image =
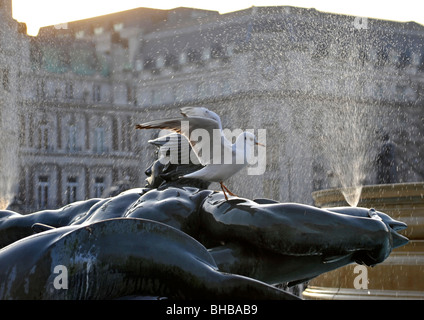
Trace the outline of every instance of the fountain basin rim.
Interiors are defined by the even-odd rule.
[[[395,199],[398,201],[402,199],[408,202],[416,202],[413,200],[418,200],[422,202],[424,197],[424,182],[410,182],[408,183],[382,184],[376,185],[365,185],[363,186],[358,206],[363,206],[367,207],[367,200],[387,202],[387,199]],[[319,207],[325,207],[344,206],[348,205],[342,193],[342,188],[332,188],[328,189],[325,189],[312,192],[312,196],[315,202],[315,205]]]

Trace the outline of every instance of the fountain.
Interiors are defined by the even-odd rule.
[[[195,215],[188,215],[179,220],[173,216],[172,223],[167,226],[161,225],[162,220],[157,223],[140,220],[161,217],[170,209],[170,203],[175,200],[184,198],[184,193],[192,191],[191,185],[179,185],[174,181],[172,187],[150,190],[137,189],[110,199],[101,200],[88,200],[82,203],[74,204],[57,211],[38,212],[26,218],[9,211],[1,211],[0,216],[0,230],[2,227],[2,245],[11,244],[0,253],[0,263],[5,268],[0,268],[4,271],[3,276],[15,275],[17,270],[28,277],[28,283],[33,280],[35,285],[41,285],[31,276],[34,269],[33,266],[37,265],[37,272],[52,280],[51,269],[46,271],[46,264],[36,256],[31,260],[30,269],[20,268],[22,264],[17,253],[29,248],[36,249],[31,252],[39,252],[38,249],[43,249],[46,257],[53,252],[55,259],[61,258],[72,262],[72,270],[81,270],[74,276],[78,281],[93,276],[98,276],[94,267],[100,263],[102,267],[109,262],[105,260],[97,259],[93,254],[95,246],[104,245],[110,253],[116,254],[113,248],[108,247],[109,243],[120,240],[113,237],[114,232],[122,232],[129,237],[144,235],[143,230],[147,230],[147,239],[160,241],[152,243],[152,251],[160,248],[154,246],[160,244],[168,245],[172,244],[171,238],[178,239],[176,246],[178,250],[171,252],[161,251],[163,256],[157,255],[153,257],[159,261],[160,270],[165,270],[173,262],[159,260],[169,255],[181,253],[180,258],[184,258],[187,263],[197,266],[201,269],[210,271],[205,265],[217,271],[208,273],[207,281],[199,282],[203,285],[214,287],[213,282],[223,279],[221,272],[233,273],[235,277],[229,277],[230,280],[239,281],[246,288],[253,288],[267,297],[286,298],[291,297],[269,288],[269,282],[278,281],[293,283],[312,278],[320,274],[325,274],[311,283],[318,287],[319,281],[332,273],[326,273],[334,269],[340,273],[340,267],[356,261],[369,265],[384,262],[375,268],[382,267],[392,248],[382,239],[386,239],[388,230],[391,237],[397,240],[396,246],[403,246],[405,239],[397,236],[396,230],[392,229],[391,225],[405,226],[391,222],[394,220],[380,221],[388,218],[377,214],[372,210],[360,208],[361,206],[372,207],[386,211],[390,209],[376,205],[372,202],[364,203],[369,188],[364,185],[369,177],[369,168],[377,150],[372,142],[375,141],[375,130],[378,126],[375,122],[374,106],[360,103],[346,94],[347,98],[336,99],[330,103],[329,110],[321,113],[321,117],[318,125],[320,130],[311,143],[318,142],[322,157],[338,181],[340,188],[341,200],[334,201],[337,205],[350,206],[349,208],[340,209],[342,214],[351,215],[346,220],[348,226],[339,221],[334,211],[322,210],[312,207],[295,204],[288,205],[267,199],[248,200],[240,198],[225,202],[220,195],[213,194],[211,190],[196,190],[190,197],[207,196],[209,200],[203,202],[204,198],[193,203],[191,199],[171,208],[176,215],[184,213],[175,209],[185,208],[202,203],[206,206],[198,210],[203,221],[199,222]],[[258,63],[257,68],[261,68],[262,77],[257,77],[256,68],[248,68],[240,70],[250,70],[254,73],[252,77],[241,76],[240,78],[249,79],[249,84],[239,80],[240,87],[250,88],[250,83],[255,90],[267,92],[274,84],[279,89],[283,83],[293,98],[293,103],[297,98],[297,90],[308,96],[325,96],[325,90],[313,92],[318,82],[312,79],[318,79],[315,74],[316,68],[311,68],[313,76],[304,78],[306,74],[302,74],[304,67],[309,61],[311,66],[319,65],[318,58],[304,57],[291,65],[279,76],[279,72],[283,67],[274,61],[275,55],[284,52],[284,58],[293,62],[293,56],[308,55],[308,49],[311,43],[297,44],[295,50],[277,50],[273,39],[270,45],[266,43],[260,50],[256,49],[253,41],[252,51],[257,51],[260,61],[264,60],[264,49],[269,51],[269,60],[276,64]],[[274,164],[280,167],[285,166],[286,175],[275,169],[276,174],[287,178],[288,199],[291,203],[293,193],[300,198],[298,188],[292,193],[292,185],[303,178],[308,176],[306,172],[301,178],[295,169],[302,168],[302,161],[309,162],[304,156],[309,150],[306,142],[302,144],[303,134],[309,127],[310,115],[306,114],[307,110],[318,113],[323,110],[314,110],[315,101],[310,102],[311,108],[305,105],[305,99],[290,106],[289,118],[286,113],[281,122],[275,119],[275,115],[280,113],[280,97],[275,98],[279,102],[265,101],[274,104],[275,112],[269,111],[267,115],[262,113],[264,103],[263,99],[251,99],[249,95],[245,103],[250,106],[256,103],[256,108],[261,111],[260,117],[253,113],[251,117],[263,121],[263,117],[268,117],[266,126],[271,128],[276,124],[281,127],[286,126],[285,131],[279,131],[275,134],[281,141],[292,132],[297,134],[295,139],[290,139],[281,146],[291,156],[296,152],[300,155],[292,160],[291,158],[284,164],[276,160]],[[287,209],[289,213],[287,220],[295,233],[302,229],[303,224],[311,212],[318,215],[306,221],[309,226],[315,223],[328,223],[317,232],[327,240],[317,246],[314,241],[299,239],[295,236],[284,238],[283,242],[277,245],[272,237],[275,233],[262,232],[268,230],[270,220],[260,218],[247,226],[238,224],[228,226],[228,219],[234,214],[240,213],[242,207],[249,208],[249,214],[256,208],[260,208],[261,214],[274,206],[279,208],[279,215]],[[76,288],[68,297],[64,292],[46,291],[46,297],[52,298],[75,297],[91,298],[80,291],[91,292],[91,287],[88,280],[81,288]],[[1,286],[3,297],[22,298],[38,298],[37,294],[25,296],[28,292],[15,287],[15,291],[11,290],[7,291]],[[7,195],[13,182],[17,180],[13,170],[8,170],[6,174],[12,174],[10,177],[0,173],[0,181]],[[111,268],[122,268],[123,274],[127,271],[126,267],[141,267],[144,256],[137,256],[135,260],[131,262],[126,266],[122,266],[119,259],[110,264]],[[155,278],[155,285],[150,284],[151,279],[147,279],[149,289],[155,293],[160,294],[164,293],[162,284],[169,280],[163,272],[158,285]],[[359,229],[355,235],[351,228],[354,220],[362,227],[370,225],[374,228],[367,241],[357,235],[367,235],[365,230]],[[364,75],[369,74],[369,70],[363,70],[359,73],[351,72],[341,74],[341,79],[354,76],[353,83],[360,84]],[[14,149],[9,149],[11,152],[4,156],[1,160],[3,168],[9,168],[8,163],[16,163],[13,157]],[[181,281],[189,289],[183,293],[194,296],[201,292],[198,288],[194,288],[193,283]],[[258,43],[263,38],[261,33],[252,31],[249,25],[249,36],[245,40],[250,41],[251,36]],[[231,109],[225,104],[220,107],[234,113],[231,119],[242,118],[237,114],[243,106]],[[81,250],[72,251],[70,243],[76,247],[80,240],[93,246],[86,246]],[[325,57],[328,53],[326,43],[320,43],[317,47],[320,54]],[[5,142],[1,141],[1,145],[9,143],[13,146],[17,146],[15,134],[12,139],[4,134]],[[14,119],[9,119],[2,115],[2,128],[18,122]],[[403,215],[398,216],[412,225],[412,230],[416,231],[414,218]],[[334,36],[324,33],[323,42],[331,38],[339,39],[337,27]],[[204,274],[199,275],[192,269],[181,269],[191,275],[198,276],[203,279]],[[207,230],[208,236],[198,233],[196,228],[200,225]],[[321,202],[316,199],[316,206],[331,207],[331,203]],[[276,183],[271,183],[266,187],[273,192],[274,187],[278,185],[279,180],[275,179]],[[334,248],[334,239],[342,241],[343,247]],[[350,68],[357,61],[353,59],[342,65]],[[387,261],[393,264],[399,257],[395,253],[394,257],[390,256]],[[178,286],[173,286],[172,290],[167,292],[174,294],[178,297]],[[100,243],[96,243],[94,238],[99,232],[103,238]],[[247,281],[241,281],[237,274],[242,274],[247,277],[252,277]],[[138,215],[135,220],[123,221],[132,214]],[[208,293],[215,296],[220,293],[215,287]],[[106,282],[100,281],[103,286],[116,279],[111,276]],[[375,249],[377,242],[381,248],[386,244],[385,250],[380,251]],[[332,229],[331,222],[341,223],[338,228]],[[413,248],[419,248],[419,237],[417,243],[413,237]],[[61,249],[67,249],[67,257],[60,255]],[[7,98],[5,105],[13,106],[14,102]],[[128,292],[120,291],[113,297],[120,297]],[[279,150],[275,147],[277,151],[272,154],[273,158],[278,159]],[[404,235],[416,237],[415,233],[410,233],[409,228]],[[240,297],[245,297],[247,290],[238,292]],[[152,199],[151,194],[159,193],[161,197]],[[225,215],[221,214],[217,207],[225,208]],[[406,246],[394,251],[405,253]],[[96,292],[96,298],[104,297],[102,292]],[[323,216],[331,220],[322,219],[317,222],[315,218]],[[259,245],[251,240],[258,239],[264,242]],[[238,290],[228,285],[226,294],[232,290]],[[262,270],[247,270],[253,265]],[[32,217],[35,217],[39,224],[33,225]],[[33,230],[42,233],[31,237]],[[47,246],[52,238],[54,243],[53,247]],[[247,188],[253,192],[257,192],[259,188]],[[131,229],[131,222],[140,230]],[[159,238],[155,232],[163,234],[164,238]],[[176,232],[172,228],[178,228],[183,234]],[[270,229],[277,234],[282,230]],[[298,77],[290,77],[290,72],[294,73]],[[65,220],[57,221],[59,214],[61,219],[65,216]],[[13,259],[16,268],[10,267]],[[147,287],[144,282],[138,289]],[[247,252],[246,247],[253,248],[251,252]],[[13,242],[20,239],[24,239],[18,244]],[[292,40],[296,38],[292,34],[288,37]],[[419,186],[418,192],[413,198],[419,198]],[[154,207],[163,206],[162,211]],[[195,241],[187,236],[194,236]],[[272,254],[263,253],[271,250]],[[174,255],[172,260],[179,260]],[[204,226],[215,226],[209,229]],[[320,71],[327,69],[325,65]],[[262,84],[257,82],[263,78]],[[248,214],[243,220],[250,218]],[[256,223],[260,223],[261,227],[257,227]],[[383,277],[375,276],[376,280]],[[257,281],[268,282],[259,284]],[[101,270],[107,273],[107,268]],[[128,253],[133,254],[127,247]],[[343,279],[350,279],[345,275]],[[52,264],[47,267],[56,267]],[[177,277],[178,272],[172,275]],[[148,251],[149,247],[142,249]],[[367,249],[362,249],[365,244]],[[309,292],[309,297],[314,296]],[[246,183],[238,185],[250,185]],[[122,230],[128,228],[128,232]],[[71,240],[67,243],[66,238]],[[255,229],[258,233],[251,231]],[[299,212],[303,213],[298,217]],[[220,246],[223,242],[226,245]],[[12,75],[11,80],[16,75]],[[143,211],[143,216],[139,213]],[[355,273],[350,271],[350,275]],[[380,186],[377,190],[381,190]]]
[[[304,298],[317,299],[424,299],[424,280],[422,276],[424,268],[424,183],[398,183],[394,184],[368,185],[363,187],[360,200],[358,206],[372,207],[385,212],[394,218],[408,223],[408,228],[400,233],[410,238],[410,242],[406,246],[394,250],[390,257],[383,263],[373,268],[366,268],[368,283],[366,287],[355,288],[355,278],[359,276],[355,271],[356,265],[347,266],[321,276],[311,281],[304,293]],[[339,207],[347,204],[341,189],[336,188],[317,191],[312,194],[318,207]]]
[[[405,224],[394,220],[384,213],[362,208],[343,207],[332,211],[295,203],[281,203],[268,199],[250,199],[235,197],[226,200],[222,192],[206,189],[208,183],[194,179],[178,178],[183,174],[200,169],[198,165],[164,163],[160,157],[145,171],[148,176],[146,187],[129,190],[114,197],[76,202],[57,210],[40,211],[29,215],[23,215],[10,211],[0,211],[0,293],[1,299],[106,299],[136,297],[167,297],[173,299],[219,298],[224,299],[295,299],[295,295],[276,288],[271,284],[284,283],[291,286],[356,261],[370,266],[383,263],[394,248],[404,246],[408,241],[406,237],[399,235],[397,231],[406,228]]]
[[[411,239],[409,244],[396,250],[384,263],[374,268],[361,269],[357,264],[346,266],[313,279],[304,293],[304,298],[315,299],[424,299],[424,282],[421,275],[424,269],[423,215],[424,201],[424,183],[396,183],[398,167],[395,163],[394,147],[386,134],[391,125],[381,123],[382,116],[370,108],[347,103],[338,110],[334,110],[324,115],[323,130],[320,144],[332,174],[336,180],[332,188],[312,192],[315,205],[322,208],[335,208],[343,206],[374,208],[385,212],[391,216],[408,224],[408,229],[400,233]],[[358,286],[358,270],[364,270],[366,279],[362,286]],[[399,144],[397,152],[401,153],[404,147]],[[369,184],[376,181],[381,184]],[[383,145],[377,145],[381,140]]]
[[[322,208],[335,208],[343,206],[374,208],[386,212],[391,216],[408,224],[408,229],[401,233],[411,239],[409,244],[396,250],[384,263],[374,268],[361,269],[357,264],[346,266],[313,279],[304,293],[304,298],[317,299],[424,299],[424,283],[421,276],[424,269],[423,215],[424,184],[419,182],[397,183],[399,173],[402,169],[402,163],[396,163],[396,159],[406,162],[402,153],[415,155],[407,149],[406,142],[395,145],[390,139],[388,133],[414,131],[414,120],[408,120],[407,110],[400,109],[391,111],[349,102],[340,106],[339,110],[331,110],[323,116],[322,135],[319,140],[319,147],[323,150],[322,155],[326,160],[332,177],[336,180],[329,189],[320,190],[312,193],[315,205]],[[364,270],[367,280],[362,286],[358,286],[358,270]],[[404,181],[408,179],[404,173]]]
[[[346,102],[338,107],[326,111],[322,117],[321,128],[321,134],[317,142],[322,151],[322,155],[327,161],[328,167],[335,179],[335,183],[340,187],[346,201],[351,206],[355,208],[358,204],[365,179],[368,177],[376,155],[375,149],[376,133],[376,113],[372,107],[363,105],[353,102]]]

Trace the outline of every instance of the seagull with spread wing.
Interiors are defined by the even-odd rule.
[[[179,118],[160,120],[155,120],[136,125],[136,129],[164,129],[176,132],[187,138],[195,154],[199,161],[204,167],[194,172],[182,176],[182,178],[195,178],[211,182],[219,182],[226,200],[228,200],[227,193],[233,196],[236,196],[222,183],[247,165],[252,154],[252,148],[256,145],[265,146],[258,142],[254,134],[246,131],[240,134],[233,145],[224,135],[220,118],[217,114],[203,107],[185,107],[180,109],[183,117]],[[208,133],[209,139],[207,139],[203,136],[200,141],[190,134],[197,129],[202,129],[204,133]],[[218,132],[219,143],[212,146],[210,143]]]

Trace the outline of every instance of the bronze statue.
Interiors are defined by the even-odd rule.
[[[293,203],[281,203],[266,199],[225,198],[222,192],[207,189],[208,182],[194,179],[178,179],[183,174],[200,169],[196,164],[181,165],[166,163],[157,159],[146,171],[147,187],[128,190],[114,197],[76,202],[57,210],[47,210],[25,215],[10,211],[0,211],[0,278],[0,299],[108,299],[132,296],[146,296],[194,299],[198,298],[289,299],[296,297],[271,285],[278,283],[294,284],[303,282],[325,272],[355,262],[368,265],[374,265],[383,262],[394,248],[406,244],[409,240],[396,232],[407,227],[406,225],[372,209],[347,207],[328,209]],[[54,272],[57,265],[67,269],[67,289],[54,287],[54,281],[60,274]]]

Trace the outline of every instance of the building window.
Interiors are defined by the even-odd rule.
[[[360,49],[358,53],[358,60],[361,65],[364,65],[369,59],[368,52],[367,54],[367,49]]]
[[[94,196],[95,198],[99,198],[103,196],[102,195],[104,191],[105,188],[104,179],[103,177],[97,177],[95,178],[94,187]]]
[[[178,60],[176,56],[171,54],[167,54],[165,57],[165,66],[168,67],[173,67],[178,65]]]
[[[77,190],[78,186],[77,177],[71,176],[70,175],[67,179],[66,190],[66,203],[69,204],[75,202],[77,199]]]
[[[49,188],[49,177],[47,176],[39,176],[38,181],[37,189],[37,193],[38,199],[37,197],[38,204],[38,208],[41,209],[46,209],[48,204]]]
[[[76,125],[70,125],[68,129],[68,140],[67,149],[69,152],[73,152],[78,151],[77,144],[77,136],[78,134]]]
[[[152,104],[157,105],[155,104],[160,104],[161,102],[161,94],[159,89],[153,89],[151,90]]]
[[[421,71],[424,71],[424,51],[422,51],[419,59],[421,59],[418,65],[418,69]]]
[[[94,28],[94,33],[95,35],[99,35],[103,33],[104,30],[103,27],[98,27]]]
[[[117,32],[123,29],[124,25],[122,22],[120,23],[115,23],[113,26],[114,31]]]
[[[94,137],[94,152],[100,154],[106,151],[104,145],[105,132],[104,128],[100,127],[96,127],[98,128],[95,128]]]
[[[114,118],[112,121],[112,148],[115,152],[116,151],[119,149],[119,144],[118,127],[118,120]]]
[[[401,52],[399,58],[398,64],[397,67],[400,68],[404,68],[410,65],[412,60],[412,56],[411,52],[407,49],[406,50]]]
[[[77,39],[81,39],[83,38],[85,34],[84,30],[79,30],[81,31],[77,31],[75,34],[75,38]]]
[[[96,102],[100,102],[101,100],[101,86],[98,84],[94,84],[93,87],[93,101]]]
[[[22,147],[26,146],[26,134],[27,118],[22,114],[19,116],[20,120],[20,127],[21,129],[19,135],[19,143]]]
[[[376,87],[376,97],[381,99],[385,98],[385,92],[384,87],[382,83],[377,83],[375,89]]]
[[[198,50],[194,49],[190,49],[187,53],[188,62],[193,63],[200,62],[201,60],[201,54]]]
[[[155,63],[155,62],[154,58],[148,57],[146,57],[143,62],[143,69],[147,70],[151,70],[154,69]]]
[[[143,61],[141,60],[136,60],[135,63],[135,67],[136,71],[142,71],[143,69]]]
[[[384,49],[380,49],[377,51],[377,55],[376,66],[380,67],[385,65],[388,61],[389,57],[388,51],[383,48]]]
[[[65,87],[65,95],[66,99],[73,99],[73,84],[71,83],[67,83]]]
[[[125,120],[123,119],[121,127],[121,150],[124,151],[131,151],[131,131],[130,131],[132,120],[131,122],[131,117],[128,116]]]
[[[212,58],[221,58],[225,56],[225,50],[223,46],[218,44],[213,46],[212,45],[211,51],[210,53]]]
[[[2,83],[4,90],[9,91],[10,87],[9,86],[9,70],[5,69],[4,69],[2,73]]]
[[[45,97],[45,81],[41,80],[43,81],[38,82],[37,85],[37,98],[42,99],[46,98]]]
[[[38,149],[47,150],[48,150],[49,138],[48,136],[49,130],[47,125],[40,125],[40,126],[38,129]]]
[[[323,42],[324,43],[318,43],[314,49],[314,51],[312,55],[313,58],[318,59],[325,58],[327,57],[329,53],[329,49],[328,44]]]
[[[131,103],[133,99],[132,98],[132,89],[130,85],[127,85],[126,88],[126,98],[128,103]]]

